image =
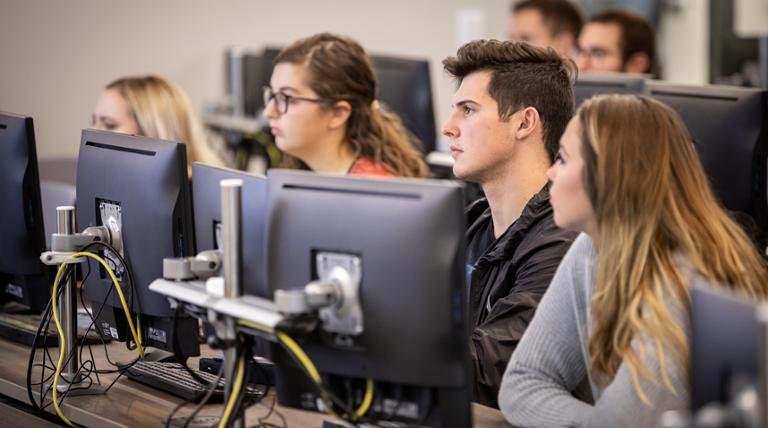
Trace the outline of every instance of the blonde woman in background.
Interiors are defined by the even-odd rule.
[[[218,165],[222,163],[209,148],[203,128],[193,111],[189,98],[181,88],[165,78],[155,75],[123,77],[108,84],[98,99],[92,117],[92,127],[96,129],[179,142],[186,144],[188,165],[196,161]]]
[[[686,128],[677,114],[667,106],[648,97],[611,95],[590,99],[577,112],[561,138],[558,158],[547,174],[552,181],[551,196],[555,223],[562,228],[582,232],[563,260],[532,321],[510,361],[500,388],[499,403],[504,416],[515,426],[638,426],[658,426],[663,411],[689,408],[689,288],[697,286],[732,290],[753,300],[764,299],[768,293],[768,274],[763,260],[746,235],[716,201]],[[569,393],[585,378],[590,382],[594,403],[582,402]]]

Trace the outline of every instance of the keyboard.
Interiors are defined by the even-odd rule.
[[[275,385],[275,368],[273,362],[260,356],[254,356],[252,361],[248,362],[251,375],[249,383],[261,385]],[[199,363],[199,369],[202,371],[213,374],[217,374],[224,361],[220,358],[200,358]],[[259,367],[256,367],[257,363]]]
[[[42,317],[41,315],[19,314],[4,313],[0,312],[0,336],[16,342],[30,346],[32,345]],[[91,320],[87,314],[78,313],[78,343],[83,343],[82,340],[85,335],[85,343],[90,344],[95,344],[102,343],[102,340],[96,330],[95,326],[86,334],[87,327],[91,324]],[[58,346],[59,338],[55,323],[51,321],[47,332],[42,332],[37,344],[38,347],[54,347]],[[112,340],[110,337],[104,337],[103,341],[108,343]]]
[[[139,360],[126,371],[127,377],[132,380],[196,403],[200,402],[207,392],[208,385],[216,381],[217,375],[194,369],[193,371],[208,384],[199,384],[180,363]],[[222,377],[207,403],[223,403],[226,380]],[[248,385],[246,391],[248,400],[256,400],[261,398],[262,392],[254,387]]]

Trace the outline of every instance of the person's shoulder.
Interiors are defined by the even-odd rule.
[[[570,248],[569,253],[574,253],[575,255],[586,256],[591,258],[595,256],[595,249],[593,240],[585,233],[581,233],[577,235]]]
[[[519,244],[518,257],[528,257],[541,251],[559,251],[562,255],[568,250],[577,237],[578,233],[560,228],[555,224],[553,214],[551,210],[542,210],[538,213],[537,217],[525,231],[522,239]]]

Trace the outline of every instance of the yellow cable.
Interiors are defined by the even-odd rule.
[[[366,388],[364,396],[363,401],[360,406],[355,412],[356,418],[362,417],[369,410],[371,405],[373,401],[373,379],[366,379]]]
[[[52,303],[53,317],[60,339],[60,350],[53,383],[53,403],[57,414],[69,427],[75,427],[75,425],[65,416],[60,408],[58,401],[58,382],[61,372],[66,346],[65,336],[59,318],[57,308],[57,297],[58,285],[60,278],[62,272],[67,265],[66,263],[62,263],[59,268],[55,277],[52,292]]]
[[[279,340],[284,343],[304,367],[314,381],[319,385],[321,384],[322,380],[319,373],[313,363],[296,342],[288,335],[279,331],[276,334]]]
[[[57,297],[58,293],[59,282],[61,278],[61,274],[69,263],[74,259],[78,257],[87,257],[92,258],[99,262],[109,274],[117,290],[133,336],[136,342],[140,356],[144,357],[144,352],[141,342],[141,337],[134,326],[130,314],[127,303],[125,299],[118,281],[113,271],[102,258],[92,253],[86,252],[77,252],[72,255],[63,262],[58,269],[54,280],[52,292],[52,309],[54,321],[59,335],[60,345],[59,357],[54,375],[53,388],[53,402],[57,415],[68,425],[72,427],[75,426],[63,413],[58,403],[58,383],[61,373],[66,345],[66,340],[58,314],[58,301]]]
[[[140,331],[137,331],[130,314],[130,310],[118,281],[114,273],[103,258],[89,252],[77,252],[71,256],[72,258],[81,257],[88,257],[94,259],[102,265],[108,273],[114,284],[122,304],[129,326],[130,330],[135,342],[136,342],[139,354],[143,359],[144,355],[144,350],[142,345]],[[137,317],[137,324],[138,322],[138,315]]]
[[[245,392],[240,392],[244,376],[245,357],[241,356],[238,360],[235,376],[235,381],[230,393],[229,399],[223,414],[220,419],[219,428],[224,428],[227,426],[229,418],[237,401],[238,395]]]
[[[274,334],[274,328],[270,327],[250,321],[246,320],[238,320],[238,323],[246,327],[252,328],[266,333],[269,334]]]
[[[278,338],[296,357],[310,375],[310,376],[321,388],[322,394],[322,378],[311,360],[296,342],[291,337],[284,333],[278,331],[276,334]],[[366,389],[363,401],[352,417],[356,419],[364,415],[369,410],[373,400],[373,381],[370,379],[366,379]],[[330,415],[343,419],[333,411],[331,406],[328,405]]]

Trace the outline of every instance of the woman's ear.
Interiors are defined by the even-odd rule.
[[[330,108],[331,112],[331,119],[328,126],[332,129],[334,129],[345,126],[345,125],[351,114],[352,108],[349,102],[343,100],[337,102]]]

